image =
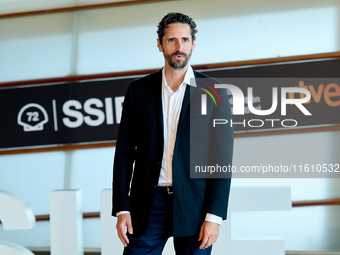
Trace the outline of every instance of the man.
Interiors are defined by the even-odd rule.
[[[207,179],[190,178],[190,164],[194,161],[192,155],[198,155],[197,160],[206,165],[211,162],[211,157],[218,160],[213,162],[225,165],[231,164],[233,143],[233,130],[226,124],[211,130],[211,123],[203,123],[192,121],[191,115],[197,115],[200,121],[200,106],[194,106],[205,92],[197,87],[195,80],[208,77],[194,71],[188,63],[196,43],[195,35],[197,31],[195,22],[187,16],[179,13],[169,13],[161,21],[158,26],[157,48],[164,54],[165,64],[162,70],[131,82],[125,97],[121,122],[116,147],[113,178],[113,204],[112,215],[117,217],[117,233],[125,247],[124,254],[161,254],[167,239],[173,235],[176,254],[211,254],[212,245],[217,239],[222,219],[226,219],[231,178]],[[220,89],[218,93],[223,102],[223,106],[208,102],[203,120],[211,122],[212,118],[231,119],[230,109],[226,89]],[[218,149],[218,153],[209,153],[211,141]],[[194,147],[191,142],[198,142],[201,138],[208,142]],[[190,132],[190,124],[195,128],[195,132]]]

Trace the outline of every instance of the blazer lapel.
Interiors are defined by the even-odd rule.
[[[156,78],[153,85],[156,88],[152,90],[154,91],[154,97],[155,101],[156,109],[155,109],[158,120],[160,121],[163,133],[164,133],[163,113],[162,104],[162,70],[160,70],[157,74]]]
[[[190,102],[190,99],[192,95],[195,88],[189,85],[187,85],[185,93],[183,100],[182,107],[179,120],[178,127],[178,131],[182,122],[188,107]],[[195,75],[196,77],[196,72]]]

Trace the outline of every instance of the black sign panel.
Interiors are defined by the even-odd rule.
[[[74,83],[52,84],[0,89],[0,112],[1,116],[0,135],[0,150],[38,146],[42,147],[60,145],[86,143],[107,142],[116,140],[120,119],[122,104],[129,82],[137,77],[121,77],[123,78],[91,81],[82,81]],[[248,132],[274,128],[283,128],[282,119],[296,119],[299,127],[318,125],[340,124],[339,112],[340,114],[340,79],[335,78],[340,76],[340,59],[328,59],[326,60],[311,61],[232,68],[226,68],[214,70],[204,70],[203,73],[223,81],[227,79],[242,90],[245,100],[245,113],[241,115],[233,115],[233,121],[242,123],[234,125],[235,132]],[[303,87],[308,89],[312,94],[311,103],[303,105],[312,113],[312,117],[306,116],[294,105],[287,105],[287,116],[282,116],[281,101],[281,87]],[[278,87],[278,106],[275,112],[269,116],[259,116],[250,112],[247,105],[248,86],[253,88],[253,104],[255,108],[263,110],[268,109],[272,106],[272,87]],[[266,119],[279,119],[280,121],[266,121]],[[283,123],[288,126],[294,124],[287,121]],[[264,126],[260,122],[253,119],[259,119],[264,121]],[[268,79],[273,77],[286,79]],[[297,92],[294,98],[299,98]]]
[[[0,89],[0,106],[2,119],[0,129],[0,149],[36,146],[42,146],[109,141],[114,141],[117,136],[123,99],[129,83],[133,78],[123,78],[111,80],[71,83],[52,85],[25,87],[6,89]]]
[[[227,68],[221,68],[213,70],[205,70],[204,73],[221,81],[227,84],[233,84],[241,89],[245,98],[244,105],[245,111],[243,115],[233,115],[234,129],[237,132],[249,132],[279,129],[297,124],[296,128],[303,127],[311,127],[329,125],[340,125],[340,58],[329,59],[313,60],[262,65]],[[304,88],[309,90],[311,94],[311,99],[309,103],[302,105],[313,115],[307,116],[294,105],[288,104],[286,108],[286,116],[282,115],[281,102],[282,88],[291,88]],[[266,116],[260,116],[250,112],[247,102],[248,88],[252,88],[253,100],[253,106],[262,110],[270,109],[273,103],[273,86],[278,89],[277,95],[278,105],[275,112]],[[306,95],[295,93],[293,98],[297,99]],[[290,93],[286,97],[292,99],[294,94]],[[231,106],[233,107],[233,99],[229,96]]]

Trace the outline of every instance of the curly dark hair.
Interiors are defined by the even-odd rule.
[[[164,31],[168,26],[169,25],[173,23],[179,23],[188,24],[190,28],[191,31],[192,41],[194,41],[196,37],[195,36],[196,33],[198,32],[196,28],[196,24],[193,20],[193,19],[188,16],[181,13],[178,13],[172,12],[170,13],[169,13],[165,16],[163,18],[159,23],[157,32],[160,43],[162,46],[162,39],[164,35]]]

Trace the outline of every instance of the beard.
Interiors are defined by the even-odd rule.
[[[187,53],[180,52],[178,51],[170,55],[163,53],[165,59],[169,66],[173,68],[174,69],[182,69],[187,66],[188,63],[190,59],[192,52],[192,50],[191,50],[189,55],[185,54]],[[183,60],[176,60],[172,58],[177,55],[181,55],[185,57],[184,58]]]

